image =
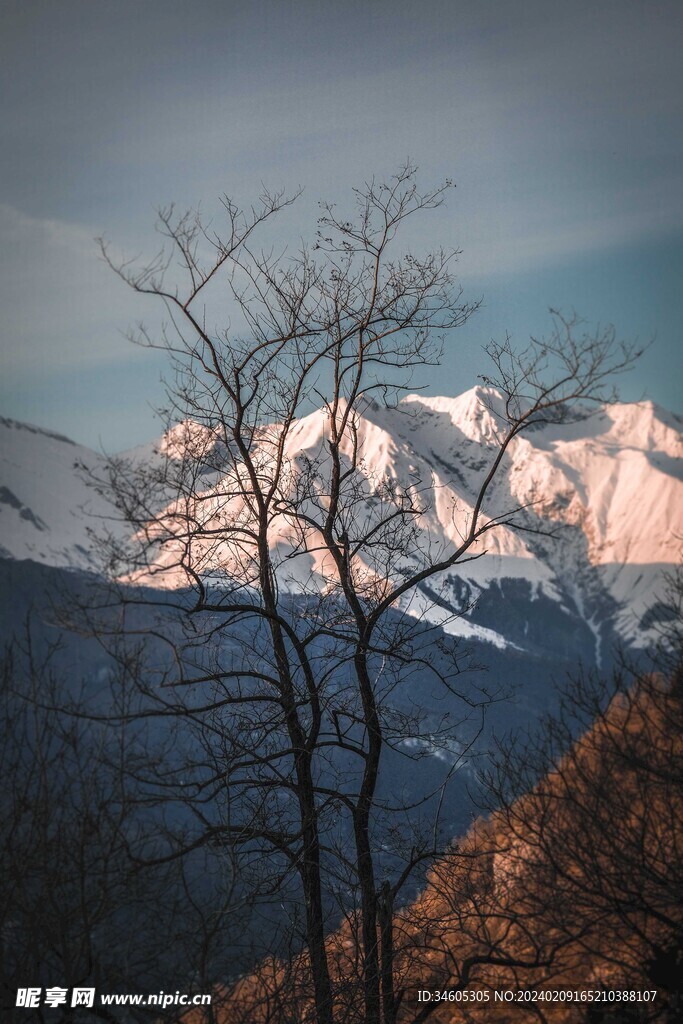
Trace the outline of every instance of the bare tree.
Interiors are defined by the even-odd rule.
[[[399,1002],[394,983],[394,903],[412,872],[443,849],[439,825],[440,794],[477,728],[457,729],[469,712],[480,716],[491,697],[464,686],[453,644],[435,658],[425,650],[425,626],[405,613],[415,589],[485,552],[486,537],[497,527],[525,528],[519,508],[497,517],[486,513],[490,490],[517,435],[536,423],[575,417],[578,403],[606,401],[614,375],[629,367],[638,353],[617,343],[611,330],[586,335],[576,321],[556,317],[554,333],[517,356],[509,342],[490,346],[492,415],[496,434],[472,505],[452,508],[460,542],[439,550],[422,527],[434,496],[430,480],[395,481],[369,463],[363,415],[375,404],[392,404],[407,390],[414,369],[438,364],[442,341],[469,319],[477,304],[464,301],[452,275],[456,252],[401,253],[398,240],[406,221],[440,206],[449,185],[419,192],[413,167],[404,167],[388,184],[367,183],[355,192],[355,211],[349,219],[323,204],[316,243],[293,254],[258,248],[258,231],[293,198],[267,194],[245,215],[225,198],[225,232],[170,207],[159,213],[165,248],[146,266],[115,262],[103,243],[104,257],[130,287],[161,302],[168,317],[159,340],[141,326],[133,340],[168,352],[173,368],[165,447],[153,472],[115,458],[100,482],[134,535],[126,544],[109,537],[109,565],[124,609],[158,603],[159,619],[146,627],[166,641],[174,654],[145,688],[159,715],[181,715],[204,736],[205,757],[182,769],[197,811],[197,831],[190,845],[223,844],[252,853],[275,889],[297,878],[303,904],[301,928],[312,985],[312,1003],[302,1018],[329,1024],[340,1017],[325,937],[331,897],[358,925],[363,1018],[369,1024],[394,1024]],[[380,785],[395,757],[424,757],[426,743],[457,751],[434,792],[409,800]],[[410,674],[420,671],[461,706],[461,714],[435,725],[405,697]],[[301,416],[318,405],[320,445],[304,450]],[[214,329],[213,318],[225,314],[228,301],[230,327]],[[176,588],[156,598],[149,587]]]
[[[424,891],[394,917],[394,976],[399,1020],[481,1022],[537,1019],[542,1022],[632,1024],[656,1021],[677,1024],[683,1019],[681,988],[683,946],[681,808],[683,796],[681,656],[681,572],[674,576],[668,602],[659,604],[662,637],[652,659],[626,660],[608,677],[576,673],[563,690],[559,709],[534,728],[532,734],[508,739],[488,777],[491,814],[479,820],[430,867]],[[335,976],[346,978],[349,995],[344,1020],[363,1020],[354,1001],[360,987],[354,964],[359,945],[359,935],[347,924],[327,940]],[[267,984],[256,975],[235,989],[224,1019],[241,1021],[240,1010],[246,1003],[256,1021],[272,1019],[262,1010]],[[494,991],[544,992],[548,999],[494,1002]],[[552,1000],[558,990],[610,996],[603,1002]],[[294,1019],[301,1004],[294,998],[288,1010]],[[428,992],[420,1006],[417,990]],[[302,983],[297,998],[305,998]]]
[[[22,986],[63,987],[68,999],[74,986],[96,987],[99,996],[92,1007],[61,1007],[62,1020],[119,1020],[120,1012],[99,1002],[100,992],[141,993],[180,989],[209,993],[220,979],[234,938],[227,907],[235,902],[231,889],[233,875],[210,854],[193,864],[165,858],[167,822],[164,797],[138,785],[134,776],[148,773],[171,738],[168,731],[153,738],[139,723],[126,721],[130,707],[123,688],[123,667],[110,664],[111,688],[105,707],[123,722],[115,731],[93,720],[92,700],[60,664],[59,644],[44,645],[29,631],[25,639],[11,645],[0,662],[0,769],[2,776],[0,854],[0,960],[3,1020],[44,1020],[44,1009],[16,1008],[17,988]],[[135,1021],[174,1019],[178,1009],[130,1005],[125,1018]]]

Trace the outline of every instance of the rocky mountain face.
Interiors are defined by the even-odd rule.
[[[479,556],[432,579],[404,602],[403,610],[445,629],[504,649],[529,651],[555,643],[571,649],[576,633],[591,633],[596,663],[616,640],[643,645],[657,628],[663,574],[678,561],[683,528],[681,419],[647,402],[597,408],[571,424],[539,424],[514,440],[486,496],[483,511],[487,518],[506,517],[473,552]],[[422,509],[415,538],[415,557],[445,557],[456,548],[470,520],[477,493],[495,455],[501,430],[501,398],[494,390],[478,387],[455,398],[409,395],[391,409],[369,402],[358,419],[354,437],[345,438],[347,453],[358,446],[356,516],[370,524],[383,488],[402,489]],[[73,569],[96,570],[99,556],[91,536],[112,519],[112,507],[85,482],[83,466],[98,474],[104,457],[61,436],[8,420],[0,420],[0,542],[3,556]],[[202,524],[217,528],[246,514],[234,487],[234,459],[221,462],[220,439],[205,428],[186,421],[159,441],[122,456],[139,465],[192,458],[195,451],[205,463],[199,485]],[[330,586],[330,573],[313,543],[302,543],[291,518],[284,514],[273,519],[271,543],[283,589],[295,593]],[[325,459],[327,413],[318,411],[300,419],[291,430],[285,454],[288,470],[283,499],[290,500],[308,466]],[[199,540],[194,552],[203,572],[231,571],[235,563],[234,549],[213,536],[210,543]],[[172,539],[159,550],[152,585],[179,588],[185,584]],[[276,426],[264,431],[260,442],[266,467]],[[169,517],[178,511],[172,488],[165,497]],[[382,567],[367,562],[368,576],[377,576]],[[411,559],[407,556],[397,568],[410,571]],[[511,524],[506,514],[518,509]],[[214,452],[207,471],[207,452]]]

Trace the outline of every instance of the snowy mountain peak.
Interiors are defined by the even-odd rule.
[[[187,457],[200,459],[206,456],[218,443],[217,434],[208,427],[190,419],[185,419],[164,432],[158,446],[158,453],[175,460],[180,460]]]
[[[419,418],[421,409],[438,415],[462,431],[463,435],[471,440],[486,443],[495,442],[505,424],[503,395],[493,387],[476,386],[456,397],[426,396],[418,394],[410,394],[403,399],[401,406],[406,412],[416,414]]]
[[[636,636],[661,590],[661,572],[678,561],[683,527],[683,444],[680,419],[648,402],[599,407],[572,423],[537,425],[517,438],[509,448],[504,469],[486,495],[483,512],[489,518],[525,505],[522,516],[530,534],[503,527],[486,534],[486,556],[459,567],[413,597],[409,612],[434,620],[447,617],[448,607],[460,607],[508,579],[530,587],[530,591],[573,609],[598,632],[608,618],[624,635]],[[424,510],[415,551],[437,550],[446,555],[458,546],[503,427],[501,394],[481,385],[454,398],[410,394],[393,408],[369,401],[358,414],[341,447],[348,458],[357,444],[358,514],[372,520],[378,491],[389,479],[409,494],[414,489]],[[104,500],[85,485],[76,463],[98,468],[102,457],[58,435],[0,419],[0,521],[4,554],[55,565],[85,568],[94,566],[87,529],[110,511]],[[129,455],[136,466],[165,457],[202,461],[200,515],[217,528],[203,550],[201,540],[194,547],[206,570],[230,567],[230,555],[220,541],[220,523],[245,514],[244,502],[226,500],[231,488],[222,479],[233,461],[218,433],[188,419],[168,431],[156,445],[141,446]],[[290,518],[274,515],[271,542],[276,560],[287,567],[282,587],[329,585],[328,572],[314,548],[302,549]],[[319,409],[293,423],[286,445],[287,485],[294,488],[307,460],[325,461],[330,427],[329,410]],[[171,543],[161,557],[155,585],[182,586],[183,574],[164,568],[179,565]],[[260,432],[264,474],[280,428],[274,423]],[[173,497],[169,492],[169,515],[173,517]],[[378,567],[365,566],[370,578]]]
[[[41,435],[44,437],[71,445],[76,445],[71,439],[64,435],[30,424],[0,416],[0,429],[5,430],[11,430],[26,431],[32,434]]]
[[[683,420],[652,402],[648,400],[637,403],[618,403],[606,408],[603,414],[612,422],[607,436],[618,446],[630,446],[645,451],[659,451],[677,459],[683,457]]]
[[[51,565],[89,568],[93,563],[87,529],[94,517],[108,514],[108,506],[87,486],[76,468],[77,463],[94,467],[100,459],[94,452],[75,443],[66,436],[0,417],[0,550],[4,555]]]

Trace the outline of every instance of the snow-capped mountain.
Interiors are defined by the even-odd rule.
[[[17,559],[30,559],[41,564],[86,569],[94,566],[87,526],[109,511],[106,503],[90,490],[76,469],[78,463],[95,467],[102,459],[94,452],[76,444],[66,437],[6,418],[0,418],[0,555]]]
[[[521,521],[531,532],[501,526],[487,533],[483,557],[451,569],[416,592],[404,607],[412,614],[500,645],[524,645],[526,635],[534,636],[534,615],[550,605],[587,623],[596,638],[596,656],[613,631],[637,644],[655,622],[663,572],[677,562],[683,530],[683,443],[679,418],[647,402],[599,408],[574,423],[538,425],[512,442],[504,466],[487,495],[484,511],[489,519],[525,505]],[[370,521],[381,482],[393,481],[397,488],[414,488],[424,509],[416,549],[447,556],[459,543],[500,434],[499,397],[492,389],[476,388],[456,398],[409,395],[394,408],[368,403],[358,420],[356,438],[344,442],[359,445],[359,514]],[[53,565],[85,569],[95,566],[88,530],[110,512],[105,501],[86,486],[77,463],[97,469],[102,457],[61,437],[3,419],[0,423],[0,524],[4,554]],[[281,584],[293,590],[329,581],[329,573],[312,545],[302,547],[290,520],[285,514],[273,523],[271,544],[283,568]],[[290,432],[287,447],[289,489],[295,489],[305,466],[324,457],[328,420],[324,410],[299,419]],[[216,526],[245,514],[226,484],[231,470],[221,471],[219,457],[213,472],[202,475],[202,522]],[[202,427],[186,422],[165,436],[157,447],[147,446],[132,453],[138,463],[157,458],[156,451],[177,459],[194,447],[203,454],[219,442]],[[234,553],[215,536],[195,553],[204,572],[230,568]],[[175,587],[185,583],[171,542],[160,553],[153,583]],[[515,602],[525,605],[524,621],[511,626],[508,606]],[[451,622],[452,611],[467,610],[465,617]]]

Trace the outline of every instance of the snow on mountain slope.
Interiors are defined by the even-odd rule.
[[[621,634],[636,639],[641,619],[662,589],[662,570],[679,560],[683,525],[683,444],[680,419],[648,402],[607,406],[572,424],[540,426],[520,436],[510,447],[507,471],[495,481],[485,508],[489,515],[499,515],[516,505],[529,506],[522,517],[527,525],[544,530],[559,527],[553,538],[537,534],[517,535],[517,551],[504,529],[497,534],[498,546],[488,547],[495,556],[463,567],[462,574],[476,590],[497,577],[525,577],[536,580],[550,596],[568,597],[588,623],[607,614],[605,597],[614,601],[615,623]],[[486,463],[486,450],[496,443],[498,395],[480,387],[454,399],[409,396],[401,406],[414,411],[409,432],[410,442],[438,467],[472,500]],[[528,557],[538,563],[534,572],[528,573]]]
[[[680,419],[648,402],[599,408],[573,424],[536,426],[512,442],[504,466],[487,495],[483,513],[490,518],[524,505],[521,521],[533,531],[522,532],[503,526],[486,535],[486,556],[443,573],[406,601],[405,610],[461,632],[482,633],[492,642],[506,642],[472,617],[452,625],[450,609],[463,610],[504,580],[517,581],[528,589],[529,601],[550,600],[588,623],[599,644],[606,622],[631,639],[637,639],[661,589],[661,572],[678,561],[683,527],[683,448]],[[500,396],[489,388],[475,388],[455,398],[408,395],[395,409],[369,403],[358,421],[357,434],[360,456],[355,514],[372,523],[383,488],[390,480],[422,506],[413,554],[446,557],[457,547],[470,519],[476,495],[494,454],[500,429]],[[106,515],[106,505],[86,487],[73,468],[77,460],[96,467],[100,457],[58,436],[0,420],[0,520],[3,548],[13,557],[83,568],[93,565],[87,538],[88,515]],[[142,446],[130,455],[139,464],[157,459],[159,449],[173,458],[204,453],[209,445],[219,454],[202,477],[201,519],[219,532],[194,546],[195,557],[205,572],[234,569],[237,554],[220,534],[220,525],[244,522],[249,512],[230,480],[231,471],[221,474],[219,442],[205,427],[185,422],[166,435],[158,446]],[[328,585],[333,574],[314,544],[301,547],[301,536],[289,516],[275,518],[269,542],[281,566],[281,586],[294,590]],[[326,459],[327,414],[318,410],[294,423],[285,451],[289,469],[285,490],[293,494],[308,464]],[[167,587],[185,583],[172,542],[160,552],[153,583]],[[268,473],[270,439],[278,432],[276,425],[263,431],[262,470]],[[367,580],[380,576],[381,566],[366,563]],[[399,572],[412,568],[408,555],[393,568]],[[351,455],[352,436],[345,438],[346,453]]]
[[[109,502],[87,483],[87,476],[106,478],[106,457],[59,434],[0,416],[0,557],[26,559],[53,566],[96,571],[100,566],[92,536],[110,531],[123,537],[128,531]],[[173,460],[200,443],[205,450],[205,432],[195,424],[180,424],[157,442],[149,442],[121,454],[121,459],[133,466],[162,468],[165,455]],[[171,499],[173,489],[169,486],[166,501]]]
[[[60,567],[91,568],[94,562],[87,531],[88,522],[108,513],[108,505],[86,486],[76,469],[76,464],[80,462],[95,468],[100,458],[92,451],[76,444],[66,437],[8,419],[0,418],[0,551],[3,555]]]
[[[661,571],[678,560],[677,537],[683,536],[680,422],[648,402],[600,409],[569,425],[539,425],[512,442],[504,467],[487,494],[483,512],[490,518],[526,506],[516,520],[532,530],[526,533],[503,526],[491,532],[475,551],[487,556],[447,571],[405,601],[406,611],[460,632],[474,628],[471,622],[451,622],[451,609],[463,610],[498,579],[527,581],[531,601],[540,594],[564,606],[589,624],[599,645],[605,624],[615,625],[623,635],[635,640],[641,631],[641,621],[661,590]],[[416,565],[421,554],[446,559],[458,546],[471,518],[476,496],[494,456],[500,431],[500,396],[490,389],[476,388],[454,399],[408,395],[395,409],[369,403],[359,418],[355,442],[350,433],[342,445],[348,457],[358,443],[360,481],[352,513],[367,525],[372,522],[379,494],[388,479],[414,496],[423,508],[413,558],[398,559],[392,569],[399,573]],[[202,494],[200,517],[213,534],[194,546],[195,564],[209,572],[215,565],[233,572],[239,559],[229,542],[217,541],[222,527],[241,522],[245,506],[228,476],[216,479]],[[284,514],[274,519],[269,540],[280,569],[280,586],[295,589],[329,585],[334,573],[314,541],[304,542],[291,518]],[[291,476],[282,493],[284,505],[295,492],[307,464],[323,464],[326,457],[327,416],[319,410],[295,423],[285,448]],[[169,544],[158,558],[156,584],[179,585],[184,581],[179,556],[182,545]],[[367,581],[381,574],[382,567],[369,561],[365,566]],[[268,474],[269,447],[263,440],[263,473]]]

